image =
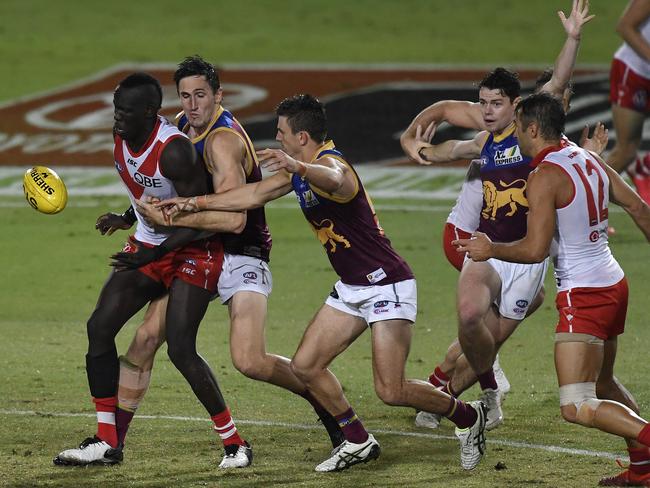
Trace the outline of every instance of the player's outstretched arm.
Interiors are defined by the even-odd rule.
[[[553,76],[544,86],[542,90],[558,96],[562,96],[570,81],[576,60],[583,26],[595,17],[595,15],[589,15],[589,0],[573,0],[571,13],[567,18],[563,11],[558,11],[558,15],[566,32],[567,38],[554,64]]]
[[[154,205],[162,210],[171,219],[177,214],[183,212],[198,212],[206,210],[214,210],[235,212],[257,208],[290,192],[292,188],[287,173],[282,172],[255,183],[251,183],[219,194],[211,194],[188,198],[180,197],[164,200]]]
[[[416,116],[401,136],[400,143],[406,155],[415,161],[421,164],[429,164],[419,156],[418,151],[421,146],[418,146],[417,131],[419,126],[422,134],[433,122],[434,127],[445,121],[455,126],[471,129],[483,130],[484,128],[482,117],[479,104],[466,101],[447,100],[434,103],[425,109]]]
[[[580,136],[579,145],[588,151],[601,155],[606,148],[608,141],[608,130],[601,122],[597,122],[594,128],[593,134],[589,138],[589,131],[590,129],[588,125],[585,126]]]
[[[616,31],[631,48],[645,61],[650,62],[650,45],[640,32],[640,27],[650,16],[650,0],[631,0],[627,6],[619,20],[616,26]]]
[[[635,223],[643,233],[650,243],[650,207],[643,200],[622,178],[619,174],[603,161],[599,161],[606,171],[610,182],[610,200],[623,208],[628,213]]]
[[[416,146],[419,157],[425,162],[421,164],[442,163],[447,163],[465,159],[474,159],[479,157],[484,143],[488,135],[485,131],[479,132],[473,139],[464,141],[454,140],[446,141],[437,145],[432,145],[425,142],[426,136],[426,131],[422,139],[416,140],[417,144]]]

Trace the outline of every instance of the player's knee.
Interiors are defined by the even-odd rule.
[[[182,371],[190,364],[193,358],[194,354],[192,349],[181,344],[168,344],[167,354],[169,358],[176,368]]]
[[[405,404],[404,397],[401,385],[397,385],[393,383],[387,383],[379,381],[375,381],[375,390],[378,397],[386,404],[392,406],[400,406]]]
[[[601,402],[596,396],[596,384],[593,382],[585,382],[566,385],[560,387],[560,405],[562,416],[566,421],[579,424],[588,427],[592,427],[597,410]]]
[[[232,353],[232,362],[234,367],[245,376],[249,378],[258,380],[265,379],[263,358],[262,358],[257,355]]]
[[[165,340],[164,335],[156,332],[153,332],[147,328],[142,326],[137,330],[129,349],[129,351],[141,358],[152,358]]]
[[[470,334],[475,330],[480,327],[486,311],[481,309],[480,307],[470,301],[465,301],[459,304],[458,319],[459,319],[460,333],[464,332]]]
[[[317,373],[316,369],[312,365],[302,361],[298,358],[291,359],[290,365],[291,369],[295,376],[299,378],[302,382],[308,385]]]
[[[105,348],[113,345],[116,334],[113,332],[114,328],[108,326],[108,324],[96,310],[91,316],[87,322],[87,334],[90,348],[98,348],[105,349]]]

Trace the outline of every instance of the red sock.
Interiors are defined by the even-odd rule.
[[[439,366],[436,366],[434,372],[429,376],[428,381],[433,385],[437,387],[445,386],[449,381],[449,376],[441,370]]]
[[[360,444],[364,442],[368,439],[368,434],[360,420],[354,412],[352,408],[350,408],[339,415],[334,416],[342,430],[345,437],[348,441],[356,444]]]
[[[117,396],[101,398],[93,398],[97,414],[97,420],[98,424],[96,437],[108,443],[113,448],[118,446],[115,417],[117,401]]]
[[[243,445],[245,444],[244,440],[240,437],[229,410],[227,407],[224,411],[211,417],[211,418],[214,423],[214,429],[219,434],[224,446],[233,445],[231,444]]]
[[[629,469],[636,474],[642,475],[650,473],[650,450],[646,447],[641,448],[628,448],[630,463]]]
[[[646,424],[639,434],[637,438],[637,441],[646,446],[650,447],[650,424]]]

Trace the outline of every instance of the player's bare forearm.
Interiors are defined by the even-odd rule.
[[[170,223],[173,226],[182,227],[186,227],[214,232],[241,233],[246,225],[246,212],[230,212],[208,211],[194,213],[180,213],[173,216]]]
[[[446,141],[440,144],[423,147],[419,152],[420,157],[431,163],[447,163],[465,159],[474,159],[479,157],[481,153],[482,143],[485,137],[485,132],[480,132],[474,139],[464,141],[454,140]]]
[[[641,57],[646,61],[650,63],[650,45],[642,35],[640,31],[640,27],[650,16],[650,1],[646,0],[632,0],[628,5],[618,22],[616,27],[616,31],[629,46]]]

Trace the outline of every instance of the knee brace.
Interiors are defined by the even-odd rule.
[[[587,427],[593,427],[593,421],[597,410],[601,402],[596,396],[596,386],[595,382],[587,382],[583,383],[577,383],[565,385],[559,388],[560,404],[561,408],[572,404],[576,407],[576,422]]]

